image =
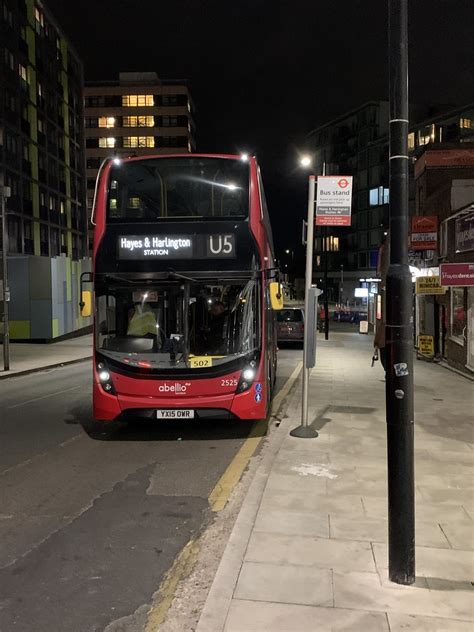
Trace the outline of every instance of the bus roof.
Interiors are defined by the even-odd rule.
[[[172,154],[156,154],[140,156],[118,156],[110,157],[111,160],[118,159],[125,162],[132,161],[136,161],[161,158],[163,159],[170,158],[202,158],[223,159],[238,160],[243,158],[240,154],[215,154],[193,153],[176,153]],[[248,160],[255,159],[255,156],[249,156]]]

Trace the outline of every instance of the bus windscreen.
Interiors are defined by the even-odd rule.
[[[249,163],[234,159],[187,157],[176,158],[155,158],[137,161],[125,161],[113,166],[110,173],[107,209],[107,222],[112,223],[126,222],[131,223],[181,219],[192,220],[236,218],[248,217],[249,210]]]
[[[203,283],[175,283],[150,287],[145,289],[117,286],[109,286],[103,289],[97,288],[96,299],[96,349],[102,354],[117,362],[133,366],[160,370],[189,368],[193,366],[193,358],[200,357],[212,358],[211,362],[205,362],[202,366],[215,366],[255,351],[259,345],[258,286],[256,281],[238,283],[229,281],[210,285]]]

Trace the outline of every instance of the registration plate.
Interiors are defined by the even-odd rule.
[[[157,419],[194,419],[194,410],[184,409],[174,409],[172,410],[156,410],[157,415]]]

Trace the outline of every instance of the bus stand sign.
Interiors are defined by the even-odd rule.
[[[351,226],[351,220],[352,182],[352,176],[318,176],[317,181],[316,216],[316,225],[321,226]]]

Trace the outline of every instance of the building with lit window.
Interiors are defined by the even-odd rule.
[[[78,309],[79,279],[81,272],[89,269],[87,234],[84,139],[83,134],[83,73],[81,61],[47,8],[40,0],[2,0],[0,6],[0,175],[11,194],[7,201],[8,247],[8,266],[11,294],[10,311],[10,332],[12,339],[33,340],[50,340],[71,334],[90,325],[90,320],[81,318]]]
[[[327,228],[328,271],[330,299],[337,301],[341,296],[341,282],[344,278],[342,299],[353,299],[355,288],[362,284],[370,284],[359,279],[376,277],[378,250],[387,232],[389,213],[389,157],[388,134],[389,104],[385,101],[373,101],[365,104],[319,127],[308,134],[307,146],[313,157],[314,173],[321,174],[325,162],[327,175],[353,175],[352,222],[350,227]],[[474,139],[474,103],[439,114],[433,115],[430,107],[410,106],[410,130],[408,141],[410,155],[409,210],[412,215],[415,210],[415,184],[412,170],[417,155],[427,144],[444,142],[461,143]],[[323,242],[324,233],[319,227],[316,232],[315,273],[319,280],[322,276],[324,267]]]
[[[186,82],[162,80],[153,72],[130,73],[130,72],[119,73],[119,81],[88,82],[85,88],[85,125],[88,207],[91,212],[96,177],[99,167],[104,158],[112,156],[148,155],[191,152],[195,149],[193,112],[194,106]]]

